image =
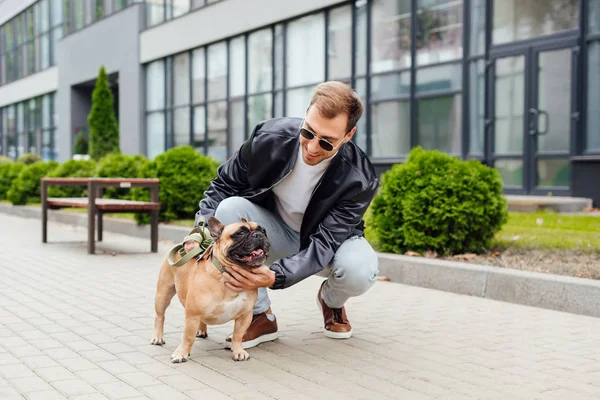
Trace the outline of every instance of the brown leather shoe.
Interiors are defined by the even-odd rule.
[[[245,333],[242,340],[242,345],[244,349],[254,347],[261,343],[276,340],[278,327],[276,318],[269,308],[267,312],[253,316],[253,320]],[[232,345],[231,340],[232,334],[226,338],[226,348],[231,348]]]
[[[318,292],[317,298],[317,302],[323,314],[324,322],[324,333],[326,337],[337,339],[346,339],[352,337],[352,329],[345,312],[345,308],[330,308],[322,298],[322,294],[324,281]]]

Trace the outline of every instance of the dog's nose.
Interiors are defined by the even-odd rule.
[[[262,232],[258,231],[253,231],[251,236],[253,237],[251,238],[259,239],[263,237],[264,235],[263,236]]]

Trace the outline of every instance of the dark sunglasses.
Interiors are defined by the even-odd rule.
[[[311,141],[316,137],[317,137],[314,133],[307,129],[302,127],[301,129],[300,127],[300,134],[306,139],[310,141]],[[327,151],[332,151],[335,147],[331,143],[324,139],[320,138],[318,138],[320,147]]]

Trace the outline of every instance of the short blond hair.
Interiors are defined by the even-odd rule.
[[[363,106],[359,96],[348,84],[338,81],[328,81],[317,85],[313,93],[309,107],[313,105],[317,106],[320,113],[323,117],[331,119],[342,113],[346,114],[348,118],[347,133],[354,128],[361,117],[363,112]]]

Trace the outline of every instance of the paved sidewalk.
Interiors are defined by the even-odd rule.
[[[352,398],[375,399],[564,399],[571,397],[581,400],[600,399],[600,319],[546,310],[379,281],[367,294],[348,303],[347,310],[356,335],[350,340],[337,341],[324,338],[320,330],[322,320],[314,300],[321,278],[311,278],[288,290],[272,292],[273,307],[280,325],[281,339],[249,350],[251,361],[234,363],[222,345],[233,324],[209,328],[209,339],[197,339],[190,362],[172,365],[168,359],[182,336],[183,309],[175,297],[167,313],[165,347],[150,346],[154,314],[153,300],[159,263],[172,243],[160,243],[159,254],[149,253],[150,241],[108,233],[94,256],[86,254],[85,229],[49,222],[49,244],[41,245],[40,221],[0,214],[0,399],[169,399],[345,399]]]

